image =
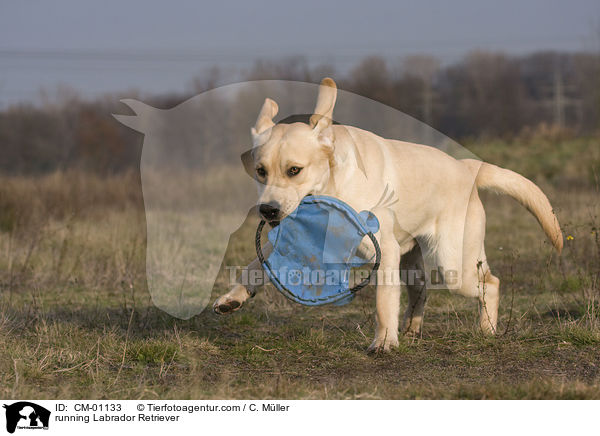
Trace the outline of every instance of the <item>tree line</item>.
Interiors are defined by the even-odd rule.
[[[378,101],[419,119],[459,142],[469,138],[499,138],[510,139],[546,125],[577,135],[598,134],[600,115],[600,55],[593,53],[573,53],[541,52],[520,56],[479,51],[470,53],[458,62],[443,66],[435,57],[420,55],[410,56],[398,61],[375,56],[365,58],[348,72],[340,73],[331,65],[312,65],[304,58],[294,58],[277,61],[257,61],[250,70],[237,72],[234,81],[272,79],[283,79],[318,83],[325,75],[334,77],[340,88]],[[139,165],[142,141],[140,135],[124,127],[111,117],[111,113],[122,113],[123,109],[118,100],[122,97],[140,97],[135,95],[110,95],[90,101],[69,93],[56,101],[40,104],[21,104],[9,107],[0,112],[0,172],[25,174],[50,172],[59,169],[80,168],[101,173],[122,171]],[[188,93],[153,96],[144,99],[147,103],[164,108],[172,107],[194,95],[234,80],[229,72],[216,67],[196,76]],[[213,156],[229,156],[216,150]]]

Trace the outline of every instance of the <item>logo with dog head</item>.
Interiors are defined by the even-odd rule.
[[[6,428],[9,433],[14,433],[16,429],[48,429],[50,416],[51,412],[45,408],[34,403],[22,401],[24,402],[17,402],[10,405],[2,405],[6,410]]]

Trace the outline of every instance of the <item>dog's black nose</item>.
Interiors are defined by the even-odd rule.
[[[260,205],[259,210],[261,215],[268,221],[272,221],[277,219],[279,215],[280,211],[280,209],[270,204],[269,204],[264,203]]]

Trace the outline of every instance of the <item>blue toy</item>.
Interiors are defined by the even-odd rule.
[[[369,283],[371,274],[378,269],[381,255],[378,243],[374,235],[379,229],[379,223],[376,216],[368,211],[357,212],[341,200],[327,196],[306,196],[294,212],[282,220],[278,226],[269,231],[268,238],[274,249],[265,260],[261,248],[261,234],[265,221],[260,222],[256,235],[256,249],[258,258],[269,278],[278,290],[288,298],[298,303],[311,306],[333,303],[340,305],[348,303],[353,299],[356,292]],[[375,247],[375,263],[368,277],[349,289],[350,268],[363,265],[371,260],[355,256],[362,239],[368,235]]]

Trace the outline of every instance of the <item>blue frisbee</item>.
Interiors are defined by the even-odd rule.
[[[268,238],[274,249],[265,260],[261,247],[261,233],[265,223],[261,221],[256,232],[256,249],[258,258],[272,283],[286,297],[298,303],[311,306],[333,303],[340,305],[348,303],[354,298],[355,293],[369,283],[371,275],[378,270],[380,259],[380,248],[374,235],[379,229],[379,222],[376,216],[370,211],[357,212],[347,204],[340,200],[329,196],[307,196],[301,202],[295,211],[282,220],[279,225],[268,232]],[[374,259],[363,259],[355,254],[365,235],[370,238],[375,248],[375,262],[369,276],[353,287],[349,286],[351,268],[361,266]]]

